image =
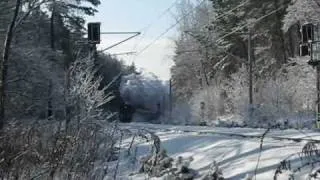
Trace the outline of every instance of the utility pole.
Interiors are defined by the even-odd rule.
[[[207,74],[204,63],[202,60],[201,64],[204,76],[206,83],[207,86],[209,87],[210,86],[208,76],[207,78]],[[209,54],[207,48],[208,47],[204,47],[205,53],[205,59],[208,63],[209,59]]]
[[[170,77],[169,84],[169,120],[172,121],[172,80]]]
[[[317,81],[316,79],[317,83],[316,81],[317,93],[317,123],[316,121],[317,128],[320,128],[320,64],[317,64],[316,69],[316,75],[317,73],[316,77]]]
[[[253,77],[252,79],[253,73],[253,69],[252,52],[252,33],[250,29],[249,28],[248,37],[248,55],[249,71],[249,109],[250,113],[249,111],[250,120],[251,120],[253,111]]]

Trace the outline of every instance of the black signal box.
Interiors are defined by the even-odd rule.
[[[92,44],[100,44],[100,39],[101,41],[100,36],[100,29],[101,23],[99,22],[95,22],[97,23],[88,23],[88,42]]]

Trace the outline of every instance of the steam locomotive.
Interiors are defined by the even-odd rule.
[[[136,110],[135,109],[132,105],[128,104],[127,104],[123,103],[125,104],[120,105],[119,114],[119,118],[120,122],[131,122],[132,120],[133,114],[134,114]]]
[[[156,121],[159,117],[161,112],[160,111],[160,104],[157,104],[157,109],[155,110],[148,109],[144,107],[133,106],[129,104],[123,103],[120,107],[119,114],[119,118],[120,122],[126,122],[124,123],[131,122],[132,122],[133,118],[133,116],[135,113],[145,121],[151,122],[152,121]]]

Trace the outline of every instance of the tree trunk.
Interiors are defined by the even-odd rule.
[[[11,43],[13,38],[13,32],[17,18],[20,9],[21,1],[22,0],[16,0],[16,2],[14,14],[11,22],[7,32],[4,48],[3,56],[2,60],[0,64],[1,73],[0,94],[0,129],[2,129],[4,125],[5,119],[5,107],[6,93],[5,95],[6,89],[6,84],[8,68],[8,63],[10,52]]]
[[[275,53],[275,57],[278,61],[278,65],[279,67],[287,62],[287,53],[285,45],[285,40],[284,35],[281,29],[282,25],[282,13],[278,11],[276,12],[275,21],[275,27],[274,25],[275,34],[272,35],[273,37],[274,48],[273,49]],[[276,10],[277,9],[280,7],[278,0],[274,0],[274,4]]]
[[[53,7],[51,16],[50,21],[50,43],[52,51],[56,50],[55,49],[55,34],[54,29],[55,31],[54,25],[55,9],[55,1],[53,1]],[[51,78],[49,81],[48,90],[48,94],[47,111],[47,117],[48,119],[52,117],[53,113],[52,109],[52,83],[53,85]],[[52,60],[54,60],[53,58]]]
[[[52,106],[52,82],[53,81],[49,80],[48,89],[48,95],[47,110],[47,119],[51,119],[53,114],[52,111],[53,107]]]
[[[54,29],[55,31],[54,25],[55,9],[55,1],[53,1],[53,7],[51,16],[50,21],[50,37],[51,37],[50,41],[51,49],[54,50],[55,50],[55,42],[54,37],[55,39],[55,34]]]
[[[70,102],[68,98],[69,94],[70,84],[70,76],[69,63],[66,63],[65,68],[65,79],[64,96],[65,108],[66,124],[66,129],[68,129],[69,124],[71,120],[71,115]]]
[[[70,37],[69,33],[71,33],[67,30],[63,33],[66,33],[64,53],[66,54],[66,56],[64,64],[64,69],[65,77],[64,82],[65,80],[64,89],[64,98],[65,108],[66,126],[66,130],[68,130],[69,123],[71,122],[71,118],[72,106],[69,98],[70,94],[70,79],[71,73],[70,69],[71,63],[72,62],[74,61],[72,53],[72,49],[70,46]]]

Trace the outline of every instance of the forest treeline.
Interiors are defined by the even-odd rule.
[[[119,89],[121,82],[121,76],[135,72],[135,65],[129,66],[113,56],[100,52],[93,53],[86,37],[86,17],[94,15],[101,0],[79,0],[75,1],[55,0],[0,0],[0,75],[1,79],[0,90],[0,179],[55,179],[103,179],[108,173],[107,164],[117,158],[115,144],[120,137],[118,129],[112,121],[119,119],[116,114],[123,103]]]
[[[186,112],[190,112],[198,119],[203,119],[207,121],[215,120],[219,117],[234,114],[247,120],[249,109],[254,109],[254,120],[257,124],[269,120],[273,121],[283,118],[295,117],[299,114],[305,116],[315,115],[316,101],[316,93],[315,70],[307,62],[311,57],[301,57],[299,52],[300,34],[300,26],[306,23],[318,23],[320,2],[316,0],[282,0],[278,1],[272,0],[261,1],[257,0],[215,0],[213,1],[199,1],[195,4],[188,1],[181,1],[178,7],[178,15],[182,18],[178,28],[179,36],[175,42],[177,47],[174,58],[175,65],[171,69],[175,98],[176,110],[180,104],[188,104],[190,108],[184,108]],[[248,55],[251,51],[252,65],[253,97],[252,107],[249,107],[249,66]],[[248,46],[249,31],[251,35],[251,50]]]
[[[4,46],[6,39],[10,38],[11,44],[8,61],[2,64],[6,69],[4,86],[4,104],[5,110],[4,117],[8,120],[13,118],[18,119],[38,118],[41,119],[47,118],[64,119],[75,109],[66,98],[72,92],[72,73],[76,60],[88,57],[90,51],[90,47],[85,37],[87,32],[85,20],[85,16],[90,15],[94,15],[96,11],[95,7],[101,3],[97,0],[82,1],[73,4],[64,1],[54,0],[37,0],[21,1],[18,10],[11,37],[8,37],[8,27],[12,23],[16,4],[16,0],[5,0],[0,2],[0,53],[4,54]],[[112,92],[114,99],[105,106],[106,111],[118,111],[121,100],[119,91],[120,81],[121,77],[115,81],[111,81],[120,74],[125,75],[135,71],[135,67],[126,65],[121,61],[110,55],[98,52],[95,59],[91,63],[96,77],[102,77],[99,90],[111,83],[106,92]],[[82,5],[87,2],[88,6]]]

